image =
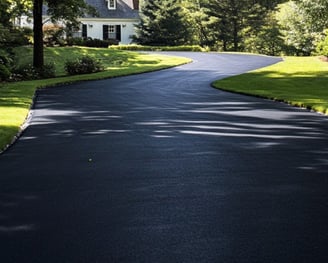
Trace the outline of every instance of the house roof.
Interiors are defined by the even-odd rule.
[[[86,0],[86,3],[94,7],[97,11],[99,15],[99,18],[113,18],[134,19],[138,19],[139,17],[139,0],[115,0],[117,1],[115,10],[110,10],[108,9],[108,5],[106,0]],[[91,17],[87,15],[86,17]]]

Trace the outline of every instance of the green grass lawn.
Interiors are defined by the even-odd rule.
[[[249,95],[253,95],[289,103],[295,106],[304,107],[323,113],[328,114],[328,62],[322,62],[318,57],[285,57],[284,61],[268,67],[257,70],[241,75],[220,80],[213,83],[213,86],[220,89]]]
[[[54,62],[56,67],[56,72],[57,78],[41,80],[16,82],[17,83],[0,83],[0,152],[9,144],[20,130],[27,116],[33,100],[36,89],[48,86],[52,86],[64,83],[69,83],[77,81],[94,80],[127,75],[163,69],[190,62],[190,59],[185,58],[160,55],[152,55],[126,51],[122,51],[107,49],[82,48],[74,47],[65,47],[61,48],[45,48],[45,63]],[[98,73],[75,76],[65,76],[64,65],[67,59],[73,59],[83,55],[87,55],[101,60],[106,70]],[[19,64],[26,64],[32,62],[32,49],[24,47],[16,49]]]

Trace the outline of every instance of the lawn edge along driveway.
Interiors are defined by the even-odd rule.
[[[240,75],[227,78],[213,82],[212,86],[221,90],[273,100],[287,103],[291,105],[304,108],[328,115],[328,87],[328,63],[320,60],[319,57],[284,57],[283,61],[274,65],[256,70]]]
[[[0,154],[6,151],[20,136],[23,133],[30,115],[30,111],[33,106],[36,92],[38,89],[85,81],[99,80],[104,79],[144,73],[148,72],[161,70],[193,62],[188,58],[175,56],[146,54],[146,55],[154,58],[157,62],[157,64],[151,63],[140,66],[137,62],[135,66],[129,67],[121,67],[107,68],[106,71],[90,74],[71,76],[60,77],[48,79],[28,81],[24,81],[12,83],[1,83],[0,88]]]

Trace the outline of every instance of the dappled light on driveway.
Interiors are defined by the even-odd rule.
[[[328,177],[328,120],[325,116],[281,103],[214,90],[210,85],[212,81],[278,62],[279,58],[260,56],[207,53],[169,53],[194,58],[194,63],[167,70],[132,76],[91,82],[85,82],[40,90],[27,128],[20,139],[0,157],[0,228],[1,262],[222,262],[327,262]]]

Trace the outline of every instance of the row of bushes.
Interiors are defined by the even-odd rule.
[[[208,51],[205,49],[198,45],[192,45],[172,46],[148,46],[142,45],[132,44],[130,45],[126,45],[110,46],[111,49],[123,50],[138,51],[188,51],[197,52]]]
[[[119,43],[119,41],[114,39],[102,40],[98,39],[86,38],[87,39],[81,38],[74,38],[70,37],[72,38],[67,38],[67,40],[66,41],[68,46],[82,46],[100,48],[106,48],[112,45],[118,45]]]

